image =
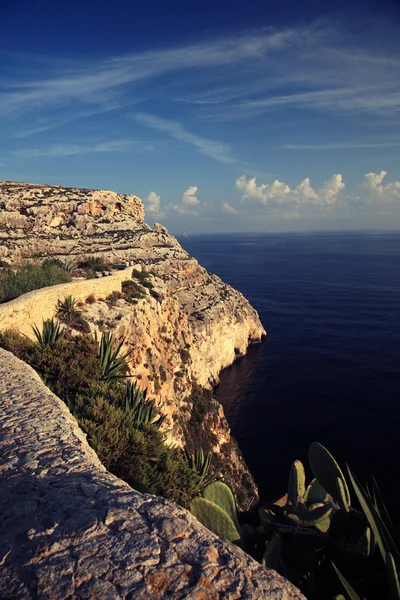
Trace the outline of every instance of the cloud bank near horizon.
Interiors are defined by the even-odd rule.
[[[354,216],[372,215],[381,211],[392,213],[400,212],[400,181],[384,182],[388,172],[383,170],[378,173],[366,173],[357,186],[356,193],[346,194],[346,185],[341,174],[334,174],[319,187],[313,187],[309,177],[304,178],[297,186],[291,188],[286,182],[276,180],[269,184],[264,183],[258,185],[255,177],[249,179],[245,174],[235,180],[235,186],[240,195],[236,205],[232,202],[225,201],[220,205],[219,217],[225,213],[231,217],[240,219],[244,217],[296,219],[324,218],[328,220],[333,217],[344,216],[353,213]],[[162,215],[166,218],[173,213],[183,216],[187,215],[198,218],[219,218],[214,206],[207,202],[200,202],[197,196],[199,187],[193,185],[185,190],[179,203],[169,202],[160,210],[160,196],[151,191],[145,204],[147,212],[156,215]]]

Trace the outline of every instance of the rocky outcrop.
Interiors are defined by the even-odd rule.
[[[90,255],[103,256],[111,262],[133,261],[151,274],[152,290],[134,306],[120,299],[111,307],[103,295],[96,294],[97,303],[81,307],[94,330],[113,329],[133,351],[130,361],[131,372],[163,406],[169,418],[170,443],[199,443],[216,453],[221,469],[226,471],[226,479],[236,489],[240,506],[245,509],[256,494],[255,485],[230,434],[222,406],[202,392],[202,388],[209,388],[218,381],[219,372],[247,350],[248,343],[259,342],[266,333],[256,312],[241,294],[201,267],[196,259],[190,256],[164,226],[156,223],[153,230],[144,221],[144,209],[139,197],[120,195],[106,191],[86,190],[0,182],[0,256],[13,263],[33,258],[59,257],[69,261]]]
[[[63,402],[48,390],[31,368],[7,352],[0,350],[0,482],[0,595],[1,599],[48,599],[69,600],[90,598],[139,600],[162,598],[196,600],[239,599],[304,600],[302,595],[289,583],[273,571],[264,569],[234,545],[222,541],[199,524],[190,514],[173,503],[157,497],[137,493],[122,481],[106,471],[86,441],[85,436]]]
[[[14,262],[37,256],[50,256],[54,254],[71,255],[108,251],[111,246],[123,246],[124,233],[150,229],[144,222],[144,208],[140,198],[130,195],[120,195],[110,191],[86,190],[74,188],[6,182],[0,182],[0,257],[10,258]]]

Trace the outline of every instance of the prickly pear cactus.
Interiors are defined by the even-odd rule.
[[[351,502],[349,490],[343,474],[339,466],[333,457],[326,448],[317,442],[311,444],[309,451],[309,462],[314,475],[321,485],[347,513],[349,512]]]
[[[322,522],[331,514],[332,510],[332,505],[328,503],[325,504],[321,503],[317,503],[309,508],[299,505],[297,508],[296,513],[290,514],[287,516],[298,525],[305,527],[315,526]]]
[[[221,538],[230,541],[238,541],[240,538],[240,534],[233,521],[227,513],[215,503],[205,498],[197,497],[190,503],[190,512],[206,527]]]
[[[232,491],[225,483],[218,481],[206,486],[203,492],[203,496],[221,508],[230,517],[238,531],[240,530],[238,521],[235,500]]]
[[[313,479],[309,485],[304,495],[304,500],[309,503],[312,504],[319,502],[325,502],[329,499],[329,495],[326,491],[321,485],[317,479]]]
[[[305,492],[305,471],[302,463],[297,459],[292,465],[290,470],[289,479],[287,500],[288,508],[291,512],[295,512],[299,503],[299,501],[303,499]]]

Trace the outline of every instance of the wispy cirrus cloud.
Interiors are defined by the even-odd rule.
[[[396,141],[368,142],[358,142],[354,141],[340,142],[328,144],[285,144],[279,147],[286,150],[300,150],[323,151],[337,150],[356,149],[382,148],[400,146],[400,140]]]
[[[234,164],[239,162],[231,155],[232,151],[231,146],[225,143],[203,137],[192,133],[185,128],[182,124],[177,121],[163,118],[153,115],[145,113],[138,113],[132,116],[137,121],[143,125],[155,129],[164,133],[179,141],[189,144],[197,148],[201,154],[205,155],[223,164]]]
[[[152,146],[136,141],[128,140],[116,140],[91,144],[63,144],[53,145],[41,148],[26,148],[13,151],[14,156],[29,158],[44,157],[65,157],[79,154],[98,153],[108,153],[134,151],[137,152],[143,152],[151,150]]]
[[[42,76],[33,78],[22,64],[13,77],[7,71],[7,78],[0,79],[0,120],[32,114],[39,120],[36,124],[14,132],[14,137],[21,138],[44,132],[72,118],[83,118],[98,111],[124,110],[126,105],[159,95],[170,104],[184,107],[195,121],[246,120],[271,111],[301,109],[345,115],[375,115],[385,119],[400,115],[400,48],[395,42],[398,33],[390,23],[366,19],[357,30],[351,21],[331,19],[294,27],[270,28],[246,35],[235,35],[200,43],[112,57],[98,61],[60,61],[58,70],[56,58],[51,61],[51,68],[44,61]],[[191,141],[204,153],[211,151],[197,135]],[[217,160],[228,162],[232,160],[225,147]],[[53,124],[39,121],[54,113]],[[176,139],[183,134],[175,128]]]
[[[240,120],[279,110],[305,110],[345,115],[374,115],[386,119],[400,116],[400,49],[396,41],[398,33],[395,26],[382,19],[364,19],[360,27],[349,21],[335,19],[313,23],[307,28],[298,28],[297,35],[292,37],[291,42],[275,51],[271,50],[264,58],[254,65],[248,65],[248,69],[240,71],[238,77],[243,85],[237,86],[237,79],[229,86],[214,87],[210,96],[207,91],[191,96],[192,102],[203,105],[203,119],[217,121]]]
[[[212,42],[188,45],[176,48],[145,52],[117,57],[95,63],[82,62],[76,65],[61,66],[63,72],[58,77],[51,76],[33,80],[28,78],[3,81],[0,90],[0,115],[14,116],[50,106],[68,106],[72,101],[100,105],[115,101],[115,97],[121,97],[127,90],[127,86],[157,77],[164,74],[195,68],[213,68],[226,66],[260,58],[270,49],[278,50],[297,35],[296,30],[287,28],[279,31],[272,31],[267,34],[223,38]]]
[[[52,61],[51,70],[44,62],[42,77],[32,78],[27,70],[24,75],[23,68],[15,69],[15,77],[0,80],[0,117],[15,117],[30,113],[45,114],[50,110],[71,112],[71,107],[79,114],[84,107],[115,110],[126,102],[140,101],[152,94],[160,77],[167,75],[171,78],[161,91],[169,101],[197,105],[204,111],[197,113],[197,118],[232,119],[244,119],[270,110],[300,108],[328,112],[378,114],[384,117],[398,113],[400,109],[400,48],[395,42],[398,33],[390,23],[381,24],[377,19],[366,21],[356,30],[350,21],[322,21],[294,27],[271,28],[248,35],[226,37],[207,42],[113,57],[99,61],[65,61],[60,58],[59,69],[55,69]],[[40,124],[30,130],[43,131]]]
[[[84,110],[80,111],[76,110],[66,112],[61,115],[53,115],[53,118],[46,117],[40,119],[35,127],[30,127],[14,131],[11,137],[18,139],[20,139],[36,135],[79,120],[85,119],[123,108],[128,105],[119,103],[99,108],[95,108],[90,110]],[[131,105],[133,101],[128,104]]]

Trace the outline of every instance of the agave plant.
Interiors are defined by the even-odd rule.
[[[126,360],[133,350],[131,350],[121,355],[120,354],[124,341],[124,337],[117,344],[113,334],[109,332],[107,333],[103,333],[101,337],[99,351],[99,356],[101,364],[102,374],[102,380],[106,381],[109,385],[113,385],[118,380],[124,377],[128,367]]]
[[[205,453],[202,447],[199,445],[195,447],[194,452],[190,452],[185,446],[184,449],[184,453],[186,460],[188,464],[191,469],[197,472],[200,477],[199,485],[202,486],[208,485],[217,480],[216,476],[209,475],[209,472],[212,460],[213,454],[211,453]]]
[[[363,488],[352,473],[348,467],[348,473],[354,490],[360,505],[372,531],[375,538],[384,563],[386,568],[388,588],[390,596],[390,600],[400,600],[400,584],[399,580],[400,560],[400,540],[398,535],[387,510],[375,479],[373,479],[372,493],[367,489]],[[361,598],[335,565],[333,566],[350,600],[361,600]]]
[[[43,348],[47,346],[53,347],[57,342],[59,340],[65,336],[65,328],[61,328],[60,323],[55,323],[54,319],[43,320],[42,331],[41,332],[35,324],[32,328],[35,336],[40,347]]]
[[[73,260],[67,261],[62,260],[58,258],[48,258],[43,261],[42,265],[45,267],[50,267],[55,266],[67,272],[71,273],[75,269],[75,265]]]
[[[165,420],[165,416],[161,415],[153,400],[147,399],[147,389],[143,390],[135,383],[128,381],[126,385],[125,398],[125,411],[132,416],[134,424],[138,427],[143,424],[149,424],[159,429]]]
[[[76,307],[78,301],[71,296],[65,297],[63,301],[59,300],[57,301],[56,312],[56,317],[62,320],[67,322],[72,321],[80,314]]]

